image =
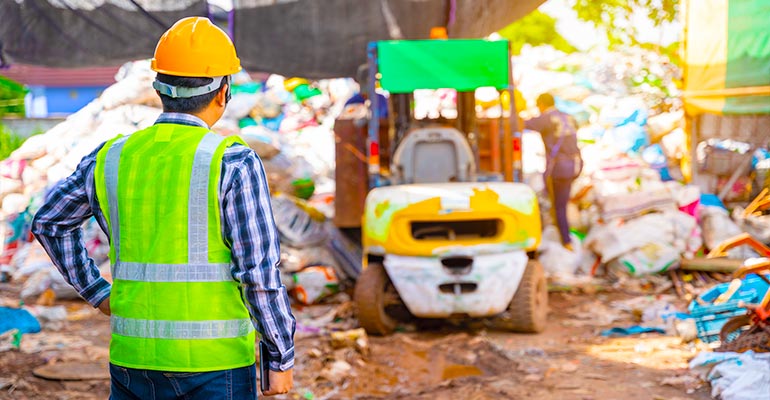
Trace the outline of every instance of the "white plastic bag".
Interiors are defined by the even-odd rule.
[[[704,379],[708,380],[712,386],[712,397],[724,400],[770,400],[770,353],[757,354],[752,351],[741,353],[728,352],[720,353],[705,352],[697,355],[689,364],[690,368],[700,372]]]
[[[40,270],[31,275],[24,284],[21,293],[22,298],[37,296],[41,294],[49,288],[53,290],[57,299],[74,299],[80,297],[73,287],[69,285],[55,267],[51,266]]]
[[[708,249],[713,249],[726,240],[744,232],[730,217],[727,210],[719,207],[709,206],[703,206],[699,211],[700,223],[703,235],[703,241]],[[727,258],[734,259],[745,259],[757,256],[756,252],[745,246],[740,246],[727,251]]]
[[[581,264],[582,258],[581,252],[582,246],[579,240],[573,235],[571,238],[573,247],[576,251],[571,251],[567,249],[562,245],[558,231],[553,225],[549,225],[544,230],[541,243],[538,249],[539,253],[538,258],[544,269],[548,278],[552,280],[564,283],[568,283],[575,275]]]

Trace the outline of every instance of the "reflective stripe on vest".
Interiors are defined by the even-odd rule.
[[[188,263],[193,264],[203,264],[208,262],[208,209],[207,204],[210,169],[213,156],[219,144],[224,139],[214,134],[208,132],[202,139],[197,147],[193,162],[188,205]]]
[[[230,264],[154,264],[146,263],[126,262],[120,261],[114,269],[113,278],[131,281],[156,282],[224,282],[232,280]]]
[[[113,333],[125,336],[159,339],[209,339],[234,338],[247,335],[253,328],[251,321],[246,319],[208,321],[181,321],[147,320],[135,319],[111,316],[111,328]]]
[[[119,227],[118,198],[117,194],[118,180],[118,166],[121,153],[128,136],[116,140],[108,150],[105,162],[105,184],[107,191],[110,218],[111,220],[111,239],[115,246],[115,259],[120,260],[119,254],[120,248],[116,245],[120,242]]]
[[[115,253],[113,272],[114,279],[144,282],[224,282],[233,281],[229,264],[215,263],[208,263],[208,194],[213,156],[223,139],[209,131],[199,142],[194,156],[191,174],[188,203],[188,264],[164,264],[125,262],[120,259],[120,246],[118,200],[118,168],[121,153],[127,137],[116,140],[108,150],[104,164],[104,172],[111,223],[111,238]],[[150,339],[221,339],[247,336],[254,329],[250,318],[229,320],[195,321],[151,320],[127,318],[111,315],[111,326],[113,334]]]

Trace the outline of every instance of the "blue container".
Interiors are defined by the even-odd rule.
[[[698,296],[706,305],[699,304],[696,300],[691,302],[688,309],[696,324],[698,337],[706,343],[718,341],[721,328],[730,318],[746,314],[746,309],[738,306],[739,302],[750,303],[756,303],[760,302],[770,287],[764,280],[752,274],[744,278],[740,289],[727,301],[718,305],[712,305],[715,300],[728,289],[730,283],[719,284]]]

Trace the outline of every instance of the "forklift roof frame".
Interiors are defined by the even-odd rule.
[[[367,49],[368,67],[367,90],[369,94],[371,117],[368,126],[367,148],[368,154],[369,188],[381,186],[380,165],[379,126],[381,116],[379,112],[379,98],[375,95],[378,79],[384,89],[392,93],[410,93],[417,89],[431,89],[448,88],[455,89],[459,92],[475,90],[480,87],[491,86],[499,90],[508,90],[511,101],[511,110],[515,110],[512,73],[510,42],[506,40],[466,39],[434,39],[430,40],[401,40],[370,42]],[[521,166],[512,165],[520,162],[521,157],[514,157],[512,152],[516,146],[520,149],[521,134],[516,113],[511,111],[509,129],[503,133],[502,159],[504,164],[512,167],[510,176],[506,176],[506,180],[521,181]],[[500,58],[490,63],[488,58]],[[512,145],[514,140],[518,142],[519,146]],[[385,72],[389,73],[391,77],[385,78]],[[384,71],[380,73],[381,65]]]

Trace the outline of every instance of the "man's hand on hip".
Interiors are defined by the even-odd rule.
[[[98,309],[104,314],[108,316],[112,315],[111,314],[110,303],[110,299],[111,298],[107,297],[98,305]]]
[[[268,396],[287,393],[293,386],[293,369],[281,372],[269,370],[269,390],[263,393],[263,395]]]

